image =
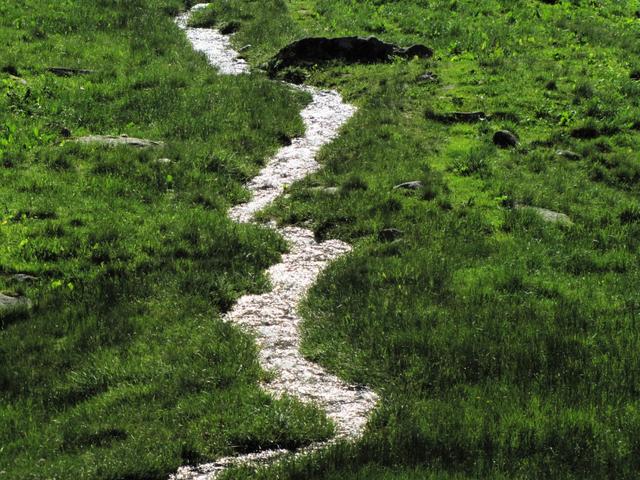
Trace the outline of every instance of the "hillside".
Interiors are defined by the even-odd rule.
[[[292,249],[278,232],[258,224],[233,223],[227,210],[250,199],[246,185],[277,151],[305,133],[301,113],[312,98],[274,79],[335,90],[358,111],[316,158],[324,168],[291,185],[258,219],[312,230],[317,241],[341,240],[354,248],[323,272],[302,305],[302,354],[347,382],[372,388],[380,397],[363,437],[251,473],[253,478],[321,479],[636,478],[640,460],[640,332],[637,324],[640,232],[640,43],[639,1],[467,1],[221,0],[195,14],[190,25],[232,31],[231,44],[249,63],[251,75],[219,75],[180,33],[173,18],[196,2],[178,0],[78,1],[6,0],[0,9],[0,292],[17,306],[0,311],[0,478],[166,478],[180,466],[276,448],[296,450],[333,437],[336,427],[319,407],[288,396],[276,400],[259,387],[272,376],[259,365],[259,350],[251,334],[223,320],[241,296],[270,291],[266,271]],[[372,36],[404,48],[423,43],[435,52],[431,58],[401,57],[370,63],[323,62],[266,72],[267,63],[283,48],[302,37]],[[81,142],[89,134],[160,142],[146,148]],[[248,478],[243,468],[228,471],[223,478]]]

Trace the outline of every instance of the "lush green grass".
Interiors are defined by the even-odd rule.
[[[372,385],[383,394],[381,407],[359,448],[335,462],[319,459],[286,474],[291,478],[429,477],[415,468],[481,478],[637,478],[640,443],[638,292],[639,269],[640,83],[631,78],[638,69],[639,2],[560,2],[384,1],[301,0],[260,2],[237,0],[217,3],[200,21],[208,24],[241,21],[236,45],[254,45],[244,53],[258,66],[289,41],[305,35],[373,34],[405,46],[420,41],[436,49],[434,60],[401,60],[385,65],[351,66],[333,65],[306,71],[311,83],[337,88],[361,109],[340,138],[320,154],[326,169],[298,184],[267,213],[281,221],[312,225],[319,238],[341,238],[356,244],[355,254],[335,264],[314,288],[305,306],[305,353],[350,380]],[[438,113],[484,110],[491,120],[477,123],[445,123],[438,120]],[[514,205],[544,207],[569,214],[575,225],[547,224],[532,211]],[[501,150],[492,145],[492,133],[505,127],[517,133],[522,143],[514,150]],[[422,192],[393,191],[396,183],[422,179]],[[378,239],[383,228],[401,229],[402,239],[389,243]],[[569,148],[582,156],[572,161],[555,153]],[[338,195],[325,193],[316,186],[340,186]],[[436,82],[419,80],[426,70],[439,76]]]
[[[192,48],[171,21],[183,2],[166,0],[64,1],[19,0],[0,4],[0,219],[0,292],[25,294],[34,301],[34,310],[0,315],[0,479],[51,478],[163,478],[180,465],[275,446],[297,447],[330,436],[331,426],[320,412],[288,399],[272,400],[257,385],[262,378],[253,340],[219,318],[243,292],[257,292],[266,288],[265,268],[276,261],[286,245],[273,233],[256,227],[235,225],[225,217],[228,206],[247,197],[242,185],[278,147],[277,139],[300,134],[303,126],[297,114],[305,99],[259,76],[232,78],[218,76]],[[145,151],[77,145],[63,135],[65,128],[74,136],[89,134],[125,134],[165,141],[165,147]],[[50,65],[94,69],[94,74],[62,78],[45,71]],[[19,272],[39,277],[34,283],[21,284],[12,279]]]
[[[422,42],[436,49],[436,58],[363,66],[331,65],[306,71],[310,82],[338,89],[361,109],[340,138],[320,154],[326,169],[294,186],[267,214],[287,223],[311,224],[319,238],[343,238],[357,245],[353,255],[335,264],[314,288],[305,306],[305,353],[350,380],[374,386],[384,397],[366,436],[356,447],[342,446],[260,472],[258,478],[402,479],[523,478],[636,478],[640,446],[638,294],[640,83],[630,78],[640,70],[638,1],[594,2],[454,1],[230,0],[217,2],[195,21],[203,25],[240,23],[234,40],[254,66],[262,64],[285,43],[305,35],[372,34],[403,45]],[[276,141],[302,132],[297,112],[305,100],[259,75],[226,79],[213,73],[171,25],[179,0],[59,1],[52,9],[42,0],[4,2],[0,8],[0,67],[15,67],[27,85],[3,73],[0,79],[0,208],[0,291],[25,293],[36,302],[33,311],[0,317],[0,478],[159,478],[182,463],[276,445],[295,447],[328,436],[331,428],[317,412],[289,400],[272,401],[256,387],[261,374],[251,340],[218,319],[240,293],[265,289],[263,271],[286,248],[276,236],[255,227],[230,224],[224,209],[246,197],[241,185],[277,147]],[[166,147],[145,152],[74,145],[60,134],[65,127],[75,135],[124,133],[167,141]],[[491,120],[469,124],[440,122],[439,113],[483,109]],[[519,204],[550,208],[570,215],[574,226],[549,224]],[[499,150],[490,142],[494,131],[509,127],[522,139],[517,150]],[[45,67],[59,65],[96,69],[88,76],[59,78],[45,72]],[[392,190],[397,183],[420,179],[426,186],[416,193]],[[385,243],[378,235],[384,227],[402,230],[401,239]],[[16,284],[14,273],[33,273],[40,278],[33,284]],[[582,155],[574,162],[555,153],[568,148]],[[437,74],[438,82],[419,80],[425,70]],[[337,196],[313,187],[340,186]],[[228,477],[245,478],[241,469]]]

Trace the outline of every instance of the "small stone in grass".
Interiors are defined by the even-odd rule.
[[[569,160],[577,161],[581,159],[581,155],[575,152],[568,150],[558,150],[555,155],[565,158]]]
[[[520,205],[516,204],[515,207],[517,209],[528,209],[538,214],[545,222],[552,223],[556,223],[565,225],[569,226],[573,225],[573,223],[569,216],[563,213],[557,212],[547,209],[538,207],[534,207],[526,205]]]
[[[494,144],[501,148],[512,148],[517,146],[519,142],[517,136],[513,133],[507,130],[500,130],[495,133],[493,139]]]
[[[32,282],[38,280],[38,277],[26,274],[17,274],[12,277],[15,281],[22,283]]]
[[[393,190],[398,190],[402,189],[407,190],[417,190],[421,189],[425,185],[420,181],[412,181],[403,183],[400,184],[395,186]]]
[[[10,296],[0,293],[0,312],[4,311],[8,311],[24,307],[29,308],[31,307],[31,301],[27,298],[23,296]]]

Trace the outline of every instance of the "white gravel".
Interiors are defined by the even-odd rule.
[[[300,340],[299,327],[301,320],[297,313],[297,307],[317,278],[330,262],[351,251],[350,245],[336,240],[319,243],[315,241],[312,231],[294,226],[276,229],[290,243],[290,253],[283,255],[282,262],[271,267],[268,272],[273,288],[270,292],[260,295],[245,295],[226,316],[226,320],[246,328],[255,336],[260,349],[260,360],[262,367],[274,373],[274,379],[262,387],[276,397],[286,394],[315,405],[324,410],[336,425],[336,438],[328,442],[315,444],[294,454],[299,455],[322,448],[339,439],[355,440],[362,434],[370,414],[379,399],[372,391],[347,384],[317,365],[305,360],[299,352]],[[320,169],[314,157],[322,147],[338,136],[340,128],[355,114],[355,107],[344,103],[337,92],[291,85],[312,94],[312,101],[301,113],[306,129],[305,137],[294,139],[291,145],[282,148],[247,186],[252,194],[251,202],[233,207],[229,213],[232,220],[242,223],[252,222],[255,214],[281,195],[285,187]],[[248,66],[231,47],[229,38],[214,30],[187,28],[190,12],[176,18],[177,24],[184,30],[196,50],[204,52],[210,63],[223,73],[235,75],[248,72]],[[211,480],[228,467],[244,464],[262,464],[292,453],[285,450],[268,450],[260,453],[224,458],[212,463],[193,467],[182,467],[171,478],[175,480]],[[198,4],[191,11],[204,8],[207,4]]]

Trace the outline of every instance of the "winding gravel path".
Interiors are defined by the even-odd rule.
[[[276,396],[287,394],[323,409],[336,425],[336,437],[329,442],[315,444],[301,451],[269,450],[260,453],[224,458],[214,463],[190,467],[182,467],[171,479],[176,480],[212,480],[225,469],[234,465],[263,463],[288,454],[303,454],[322,448],[339,439],[355,440],[362,434],[370,414],[379,399],[372,391],[347,384],[318,366],[304,359],[299,351],[300,342],[299,327],[301,320],[297,313],[297,307],[317,278],[330,262],[352,250],[349,244],[335,240],[320,243],[316,242],[312,231],[294,226],[276,229],[290,243],[290,253],[283,255],[282,262],[271,267],[268,271],[273,290],[261,295],[245,295],[226,316],[226,320],[246,328],[255,335],[260,348],[260,361],[263,368],[274,373],[274,379],[263,385],[264,389]],[[303,89],[312,95],[312,101],[301,113],[306,129],[305,137],[294,139],[291,145],[282,148],[247,186],[252,194],[252,201],[230,209],[229,215],[235,221],[245,223],[253,221],[255,214],[281,195],[285,187],[318,170],[320,166],[315,160],[315,156],[322,147],[337,137],[340,129],[355,112],[355,107],[344,103],[338,93],[291,85],[291,88]],[[219,69],[221,73],[234,75],[248,73],[249,67],[231,47],[229,38],[212,29],[190,28],[188,22],[191,12],[204,8],[208,4],[198,4],[191,11],[178,17],[175,22],[184,30],[194,49],[204,53],[211,64]]]

